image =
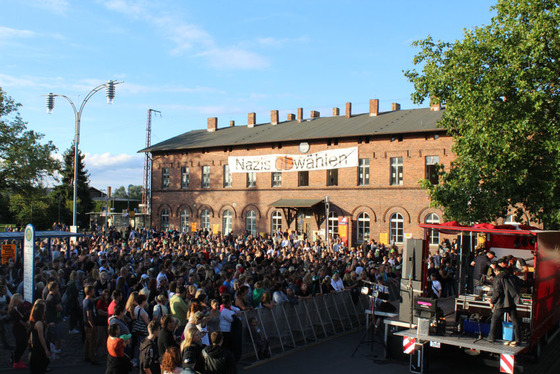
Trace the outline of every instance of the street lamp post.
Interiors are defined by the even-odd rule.
[[[64,97],[71,105],[75,115],[74,164],[73,193],[73,226],[77,233],[77,190],[78,168],[78,154],[79,150],[80,128],[81,116],[85,105],[94,94],[105,88],[106,90],[107,103],[112,105],[115,95],[115,85],[123,83],[124,82],[118,82],[114,80],[111,80],[106,83],[100,85],[91,90],[86,96],[82,102],[78,110],[71,99],[64,95],[49,93],[47,96],[47,113],[49,114],[53,113],[55,97]]]

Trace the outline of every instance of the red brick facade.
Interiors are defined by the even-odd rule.
[[[186,210],[189,216],[189,224],[195,222],[197,229],[201,227],[201,212],[207,208],[210,213],[210,228],[217,224],[222,231],[223,213],[226,209],[232,212],[233,233],[244,232],[248,212],[252,210],[256,213],[257,232],[270,232],[273,211],[278,210],[282,213],[282,229],[288,229],[286,211],[269,206],[279,199],[323,199],[329,195],[331,213],[349,218],[349,245],[358,244],[358,216],[362,213],[369,215],[369,236],[378,242],[383,234],[390,235],[390,219],[396,212],[403,217],[403,233],[418,238],[423,236],[423,230],[417,226],[431,213],[435,213],[443,223],[442,211],[429,207],[429,201],[426,191],[420,188],[418,182],[426,176],[426,156],[438,156],[440,164],[449,165],[454,156],[451,151],[452,139],[437,130],[407,134],[316,140],[306,140],[310,145],[309,153],[339,148],[358,147],[360,159],[369,159],[369,185],[358,185],[358,167],[338,169],[338,186],[327,186],[327,170],[309,171],[309,187],[298,187],[298,172],[282,172],[281,187],[272,187],[271,172],[256,173],[256,187],[247,187],[247,174],[232,173],[232,187],[224,187],[224,166],[228,164],[228,156],[276,154],[299,154],[299,141],[266,144],[243,146],[209,148],[200,150],[153,152],[152,177],[152,221],[154,227],[160,227],[162,212],[167,210],[169,225],[181,228],[181,211]],[[402,185],[391,185],[390,166],[391,158],[402,157],[403,178]],[[303,231],[314,231],[326,228],[324,219],[312,216],[304,219]],[[210,188],[202,188],[202,166],[210,166]],[[181,167],[189,168],[189,184],[187,188],[181,188]],[[162,187],[162,168],[169,168],[169,183],[167,188]],[[298,219],[294,219],[289,228],[295,230],[298,226]],[[378,111],[378,102],[373,102],[372,106],[375,117]],[[217,125],[212,118],[208,124],[215,132]],[[254,126],[254,113],[249,118],[250,126]],[[346,114],[351,115],[351,105],[346,105]],[[277,112],[272,112],[272,122],[277,121]],[[324,205],[320,203],[318,210],[324,212]]]

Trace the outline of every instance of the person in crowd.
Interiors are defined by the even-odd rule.
[[[207,319],[207,328],[209,333],[220,330],[220,304],[218,300],[214,299],[213,298],[210,302],[210,308],[209,313]]]
[[[160,355],[160,362],[162,362],[162,357],[168,348],[173,347],[180,347],[175,337],[174,332],[176,328],[176,324],[175,320],[172,315],[168,314],[169,315],[164,315],[161,319],[161,330],[158,339],[158,351]]]
[[[47,345],[45,334],[45,313],[46,307],[43,299],[37,299],[33,305],[30,315],[29,322],[30,328],[29,345],[30,349],[29,362],[29,367],[32,374],[42,374],[46,373],[50,360],[50,356],[51,354]]]
[[[270,351],[268,339],[264,337],[259,326],[258,325],[258,321],[256,317],[252,317],[249,321],[249,328],[252,339],[257,349],[257,359],[270,358]]]
[[[95,288],[91,285],[85,286],[85,297],[83,301],[83,318],[85,338],[84,345],[84,361],[90,362],[94,365],[99,365],[96,354],[96,311],[94,302]]]
[[[106,344],[107,352],[108,352],[106,374],[126,374],[132,370],[132,364],[130,358],[125,352],[125,345],[127,344],[121,333],[119,324],[113,324],[108,327],[108,336]],[[128,342],[129,336],[124,336]]]
[[[112,299],[107,309],[108,318],[109,318],[114,315],[115,308],[117,304],[121,303],[123,298],[122,293],[122,291],[118,290],[114,290],[111,297]]]
[[[337,270],[332,277],[331,280],[330,285],[333,291],[338,292],[340,292],[344,290],[344,286],[343,281],[340,276],[340,275]]]
[[[150,321],[147,313],[145,309],[146,302],[147,300],[146,296],[142,294],[138,294],[135,298],[135,306],[132,324],[132,331],[134,338],[134,353],[133,364],[135,368],[138,364],[138,359],[140,351],[140,346],[143,341],[148,335],[148,329],[147,327]]]
[[[200,331],[195,327],[193,326],[186,330],[185,337],[180,347],[183,362],[182,363],[182,368],[189,368],[196,372],[204,372],[204,361],[202,355],[202,351],[206,345],[202,343],[202,337],[208,333]]]
[[[8,309],[10,301],[10,297],[8,294],[8,290],[5,284],[0,284],[0,338],[5,349],[9,350],[13,349],[9,344],[7,339],[6,326],[10,318]]]
[[[222,346],[223,342],[223,336],[221,332],[213,332],[210,339],[212,345],[203,349],[203,355],[205,371],[206,374],[237,374],[237,368],[235,359],[231,351]]]
[[[108,336],[108,320],[109,316],[108,312],[108,308],[110,304],[109,292],[109,288],[105,288],[102,292],[100,297],[97,301],[96,306],[97,315],[96,316],[96,325],[97,345],[102,351],[104,355],[107,353],[106,348],[106,343]],[[99,348],[98,351],[99,354]]]
[[[160,294],[155,297],[156,305],[154,305],[152,315],[152,320],[156,321],[160,321],[163,315],[169,314],[169,310],[165,304],[167,303],[167,298],[165,294]]]
[[[15,341],[15,350],[12,354],[12,365],[14,369],[24,369],[27,367],[25,362],[21,361],[21,357],[27,348],[27,332],[29,325],[29,312],[25,309],[22,294],[16,293],[11,297],[8,309],[9,316],[12,324],[12,330]]]
[[[185,301],[186,295],[186,289],[183,284],[176,287],[176,293],[170,299],[170,305],[171,313],[177,321],[178,330],[182,332],[187,322],[187,315],[189,308]]]
[[[163,355],[161,361],[161,370],[162,374],[182,374],[195,373],[189,368],[181,368],[181,354],[179,348],[174,346],[167,349]]]
[[[220,330],[223,334],[224,346],[234,353],[240,355],[241,344],[237,344],[241,335],[241,322],[239,318],[240,310],[232,305],[231,297],[228,293],[222,297],[222,302],[220,314]]]
[[[153,320],[148,324],[148,337],[144,340],[140,346],[140,357],[139,362],[140,374],[161,374],[161,371],[159,359],[158,346],[157,342],[161,328],[159,321]]]
[[[54,342],[54,349],[51,349],[51,353],[57,354],[61,353],[61,346],[62,330],[63,326],[62,321],[63,317],[62,314],[63,308],[61,302],[61,298],[59,290],[59,284],[55,281],[51,281],[47,286],[49,291],[45,300],[46,310],[46,322],[51,326],[48,336],[50,337],[49,342]],[[51,358],[55,358],[54,354]]]
[[[77,271],[71,270],[69,277],[69,281],[66,288],[67,301],[66,306],[66,310],[69,317],[69,334],[79,334],[79,327],[82,326],[81,319],[81,307],[79,301],[79,290],[77,281],[78,277]]]
[[[119,326],[121,335],[126,335],[130,334],[130,331],[128,325],[125,320],[125,308],[124,304],[120,303],[122,304],[117,304],[115,307],[113,316],[110,317],[108,321],[109,325],[118,324]]]

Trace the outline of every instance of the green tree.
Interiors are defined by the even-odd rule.
[[[40,142],[44,135],[27,129],[27,124],[20,116],[18,109],[21,105],[17,103],[0,88],[0,193],[21,193],[32,189],[43,184],[48,177],[54,177],[56,172],[60,167],[60,163],[51,156],[57,149],[51,141],[44,144]]]
[[[441,184],[431,185],[426,181],[422,182],[429,192],[433,205],[444,207],[447,218],[464,222],[489,221],[505,216],[510,207],[518,208],[518,217],[523,209],[533,219],[539,219],[547,229],[560,228],[558,213],[560,206],[560,14],[559,1],[543,0],[501,0],[493,8],[496,13],[489,25],[465,30],[463,39],[452,43],[436,42],[430,37],[413,44],[421,49],[412,62],[421,69],[405,71],[405,76],[414,84],[415,92],[411,95],[415,103],[421,103],[428,98],[444,105],[446,109],[440,124],[454,136],[453,150],[457,157],[447,170],[440,168]]]
[[[63,155],[63,167],[61,171],[62,184],[56,187],[55,192],[56,197],[60,196],[64,202],[63,207],[62,220],[71,225],[73,212],[73,194],[74,164],[74,143],[70,148],[65,151]],[[81,227],[88,224],[89,219],[86,213],[91,212],[94,206],[89,191],[89,175],[84,162],[85,157],[79,149],[78,152],[78,182],[77,201],[78,225]]]
[[[9,209],[18,225],[22,227],[31,222],[38,230],[50,229],[56,217],[57,200],[54,194],[48,194],[44,188],[37,188],[21,193],[12,194],[9,204]]]

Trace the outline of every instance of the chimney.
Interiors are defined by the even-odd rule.
[[[440,111],[441,109],[441,103],[436,103],[435,97],[432,97],[430,100],[430,111]]]
[[[370,107],[369,116],[378,116],[379,112],[379,99],[373,99],[371,100],[370,101]]]
[[[351,102],[347,102],[349,103],[346,103],[346,118],[350,118],[351,116],[351,110],[352,106]]]
[[[255,126],[256,120],[256,113],[254,112],[248,114],[248,128],[253,128]]]
[[[298,108],[297,111],[297,120],[298,122],[302,122],[303,118],[303,108]]]
[[[320,116],[320,112],[312,110],[310,113],[310,117],[313,118],[319,118]]]
[[[333,109],[333,116],[338,116],[340,115],[340,111],[339,108],[335,107]]]
[[[400,111],[401,107],[399,103],[392,103],[392,111]]]
[[[236,121],[232,120],[230,122],[230,127],[234,127],[235,126],[235,122]]]
[[[295,114],[291,113],[288,113],[287,116],[287,120],[290,121],[294,121],[296,118]]]
[[[272,110],[271,113],[271,124],[273,125],[277,125],[279,121],[279,114],[278,110]]]
[[[218,121],[217,117],[209,117],[207,121],[208,125],[207,130],[209,132],[213,132],[217,130],[218,122]]]

